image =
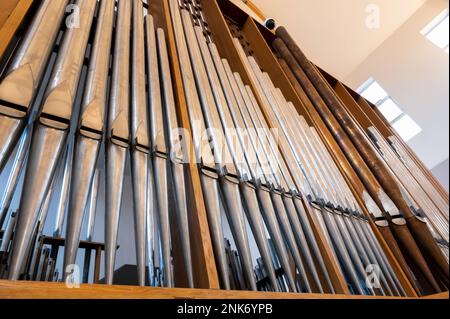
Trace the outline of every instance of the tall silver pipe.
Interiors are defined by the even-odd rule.
[[[90,196],[88,208],[88,213],[86,239],[88,241],[92,241],[93,239],[94,232],[95,222],[97,207],[97,203],[99,187],[100,172],[99,169],[96,169],[94,175],[90,189]]]
[[[184,155],[177,151],[176,147],[182,144],[177,133],[179,127],[176,113],[174,95],[166,42],[164,30],[158,27],[157,32],[158,57],[160,68],[160,80],[162,88],[162,93],[165,109],[165,124],[166,130],[162,132],[166,136],[165,140],[169,141],[171,165],[175,190],[177,220],[180,231],[180,236],[187,281],[189,287],[194,289],[194,283],[192,261],[192,256],[190,242],[190,235],[188,217],[187,199],[186,195],[184,169]]]
[[[224,239],[221,216],[220,215],[220,202],[218,185],[217,180],[217,173],[204,169],[201,175],[202,188],[205,195],[205,203],[208,216],[208,222],[213,244],[215,257],[218,270],[223,288],[227,290],[231,288],[228,265],[225,253],[225,246]]]
[[[144,29],[143,6],[141,1],[132,1],[133,17],[132,19],[131,82],[131,158],[132,178],[134,209],[134,218],[135,240],[138,278],[138,285],[145,286],[146,246],[146,212],[148,197],[147,199],[148,168],[150,148],[149,129],[149,114],[147,104],[145,71],[146,67],[145,54]],[[149,21],[151,17],[147,16],[146,24],[149,31]]]
[[[80,28],[67,29],[52,75],[51,80],[45,94],[44,103],[33,134],[31,146],[19,211],[16,236],[14,237],[9,276],[10,280],[17,280],[22,270],[23,264],[30,246],[30,238],[38,217],[39,209],[44,199],[45,193],[48,189],[56,168],[57,161],[67,138],[76,92],[94,13],[97,2],[83,0],[77,2],[80,8]]]
[[[6,252],[9,250],[9,246],[14,230],[16,219],[17,212],[12,212],[7,225],[3,234],[0,248],[0,252]]]
[[[53,233],[53,237],[57,238],[61,237],[63,224],[64,222],[65,212],[69,194],[69,189],[72,170],[73,156],[73,142],[70,138],[66,147],[65,154],[63,158],[64,160],[63,162],[64,164],[62,172],[62,181],[60,195],[58,201],[57,211],[55,219],[55,225]]]
[[[38,219],[39,225],[37,233],[40,235],[42,235],[49,210],[53,194],[54,194],[54,190],[57,179],[54,176],[53,179],[48,190],[46,194],[45,199],[39,212],[39,216]]]
[[[31,125],[25,128],[18,146],[12,167],[8,177],[0,203],[0,230],[2,227],[14,196],[14,193],[17,187],[22,172],[25,167],[28,155],[29,147],[33,130]]]
[[[72,171],[73,153],[73,139],[71,135],[68,140],[64,154],[62,154],[61,159],[61,170],[60,174],[55,174],[55,178],[61,178],[62,180],[61,187],[57,204],[57,208],[56,212],[54,229],[53,233],[53,237],[57,238],[61,238],[66,207],[70,190],[69,188],[70,184],[70,180]],[[52,274],[56,266],[56,261],[58,257],[59,249],[59,245],[52,244],[51,248],[49,266],[49,273]]]
[[[76,256],[78,249],[82,224],[90,192],[92,197],[94,191],[93,178],[103,137],[107,92],[107,84],[111,47],[115,0],[106,0],[101,3],[98,17],[97,28],[92,49],[84,94],[84,98],[81,106],[80,117],[75,140],[71,184],[66,232],[66,240],[64,254],[64,269],[71,264],[75,264]],[[63,270],[63,279],[65,280],[67,274]]]
[[[67,0],[56,1],[46,0],[42,3],[25,36],[22,41],[18,50],[4,78],[0,84],[0,127],[2,127],[0,134],[0,172],[2,171],[16,143],[19,138],[23,128],[27,123],[27,118],[31,111],[30,109],[36,95],[55,41],[58,33],[62,18],[64,17]]]
[[[113,284],[114,269],[115,265],[117,241],[121,206],[122,201],[125,166],[129,145],[130,132],[129,125],[130,92],[129,87],[129,63],[123,63],[130,60],[131,9],[131,3],[128,1],[119,1],[117,24],[116,22],[115,50],[113,56],[113,65],[110,101],[108,119],[106,149],[106,187],[105,200],[106,204],[105,225],[105,282],[110,285]]]
[[[171,232],[169,210],[168,182],[167,177],[168,172],[167,169],[167,159],[159,156],[155,156],[153,161],[154,165],[155,176],[156,193],[158,200],[159,223],[160,229],[160,234],[162,250],[162,264],[164,277],[163,281],[166,287],[174,287],[174,281],[172,267],[171,240]]]
[[[92,182],[90,189],[90,195],[89,204],[87,208],[88,210],[87,230],[86,237],[86,241],[91,242],[93,239],[96,212],[97,200],[99,184],[99,174],[100,174],[98,169],[96,169]],[[91,249],[86,249],[84,258],[83,279],[83,283],[87,283],[89,278],[90,263],[91,255]]]
[[[146,221],[146,236],[147,258],[148,274],[149,282],[150,286],[158,286],[158,278],[159,276],[157,268],[159,264],[156,259],[158,258],[158,249],[157,251],[159,240],[159,230],[157,218],[157,205],[156,201],[147,200]],[[149,161],[148,177],[147,182],[147,198],[155,198],[155,185],[153,165],[152,161]]]
[[[164,128],[160,79],[159,70],[155,27],[151,16],[147,16],[147,47],[148,77],[151,109],[150,116],[151,126],[150,135],[152,143],[152,151],[156,194],[159,217],[160,232],[164,278],[164,282],[167,287],[173,287],[174,283],[171,249],[171,236],[169,206],[169,188],[168,171],[169,159]]]

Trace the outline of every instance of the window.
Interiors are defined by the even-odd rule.
[[[432,42],[437,46],[442,49],[444,49],[447,54],[449,53],[449,9],[447,8],[431,21],[420,33],[425,36]]]
[[[408,115],[403,112],[403,111],[388,94],[372,77],[366,83],[362,85],[358,91],[361,95],[372,103],[373,103],[386,119],[406,142],[410,140],[422,131],[421,127]]]

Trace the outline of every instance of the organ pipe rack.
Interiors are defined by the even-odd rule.
[[[197,164],[193,161],[186,168],[187,174],[186,191],[191,200],[189,206],[189,221],[195,289],[181,288],[162,288],[92,285],[81,285],[80,289],[66,289],[63,283],[50,283],[0,280],[0,298],[201,298],[267,298],[282,299],[286,298],[305,299],[318,298],[322,299],[335,298],[355,299],[364,298],[388,298],[376,296],[361,296],[351,295],[331,256],[332,252],[326,244],[318,224],[311,223],[329,272],[337,294],[318,294],[310,293],[294,294],[220,290],[220,282],[213,251],[200,175]],[[276,36],[261,24],[261,12],[256,15],[247,11],[227,0],[200,0],[209,28],[221,57],[227,59],[232,70],[240,74],[244,83],[252,88],[256,85],[245,66],[244,61],[232,41],[236,31],[244,37],[251,54],[256,58],[262,69],[270,75],[276,87],[280,88],[285,97],[294,104],[298,113],[304,117],[310,126],[314,126],[337,166],[353,192],[361,207],[365,207],[363,198],[358,194],[362,183],[322,119],[313,106],[304,102],[295,87],[295,82],[280,64],[271,45]],[[399,145],[429,182],[444,197],[448,199],[448,194],[441,185],[407,145],[400,139],[395,131],[373,105],[330,74],[320,69],[322,75],[344,103],[348,111],[364,130],[374,126],[384,139],[395,139]],[[150,0],[149,5],[156,28],[162,28],[166,32],[177,115],[180,126],[191,130],[187,103],[183,89],[182,69],[178,55],[168,1],[164,0]],[[2,66],[17,43],[38,6],[39,1],[27,0],[3,0],[0,4],[0,61]],[[390,248],[372,222],[373,230],[404,289],[408,298],[419,298],[399,264]],[[176,262],[183,258],[180,252],[180,239],[175,235],[173,245],[173,255],[175,267],[182,267],[183,262]],[[183,273],[174,269],[176,287],[187,287],[186,279],[176,273]],[[448,298],[448,292],[427,297],[430,298]],[[257,95],[256,99],[260,102],[261,97]]]

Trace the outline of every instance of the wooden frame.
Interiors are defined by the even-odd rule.
[[[331,299],[374,300],[381,299],[379,297],[348,295],[312,294],[271,293],[244,291],[229,291],[198,289],[182,289],[156,288],[132,286],[87,285],[83,284],[78,288],[67,288],[64,283],[26,282],[21,281],[15,282],[0,280],[0,298],[3,299],[109,299],[178,299],[182,300],[197,299],[245,299],[249,300],[262,299],[289,299],[293,300],[310,299]],[[449,292],[425,297],[427,299],[449,299]],[[400,300],[404,300],[409,298],[387,297],[382,299]]]
[[[195,160],[193,147],[189,151],[190,164],[186,164],[187,177],[187,189],[191,196],[194,200],[190,208],[191,214],[189,214],[189,224],[191,232],[191,241],[193,257],[193,263],[195,286],[199,288],[220,289],[219,279],[215,262],[211,239],[203,196],[198,166]],[[166,0],[151,1],[151,6],[150,10],[155,20],[155,26],[163,28],[165,31],[171,65],[172,77],[174,89],[179,125],[185,129],[190,133],[192,131],[189,119],[180,66],[168,4]]]

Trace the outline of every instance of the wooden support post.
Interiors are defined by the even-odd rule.
[[[215,262],[211,239],[204,200],[201,184],[198,166],[196,162],[193,149],[191,144],[189,151],[189,163],[187,164],[187,191],[189,195],[190,205],[189,223],[191,236],[191,241],[193,256],[194,279],[197,288],[203,288],[220,289],[219,279]],[[157,0],[152,2],[154,6],[159,6],[162,10],[162,16],[154,21],[165,29],[171,66],[174,89],[179,125],[185,129],[190,134],[192,131],[189,119],[181,72],[182,68],[179,61],[171,18],[167,0]]]

